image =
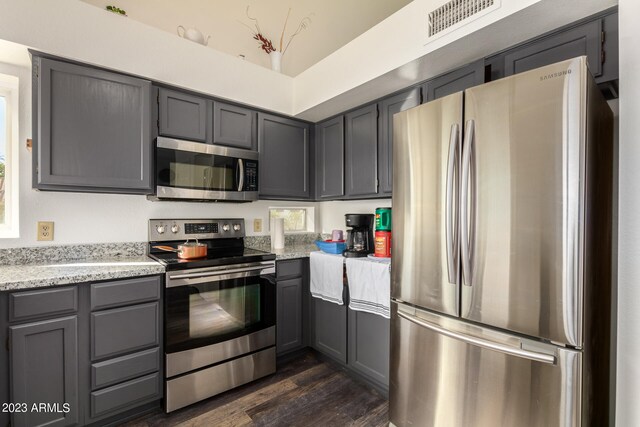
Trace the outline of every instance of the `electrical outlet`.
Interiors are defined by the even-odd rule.
[[[39,221],[37,224],[37,241],[52,241],[54,238],[54,222],[45,222]]]
[[[254,227],[254,232],[261,232],[262,230],[262,219],[258,218],[256,218],[255,220],[254,218],[254,222],[253,229]]]

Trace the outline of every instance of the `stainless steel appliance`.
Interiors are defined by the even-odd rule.
[[[276,308],[275,254],[244,248],[244,219],[178,220],[155,219],[149,221],[149,256],[164,264],[166,268],[164,320],[165,372],[165,411],[170,412],[248,382],[275,372],[275,330]],[[208,247],[206,258],[184,260],[175,253],[156,249],[157,243],[177,248],[186,239],[196,237]]]
[[[395,426],[608,426],[609,403],[612,199],[612,114],[592,78],[582,57],[481,85],[394,115],[392,310],[390,420]]]
[[[374,214],[345,214],[345,220],[346,226],[351,228],[347,230],[346,248],[343,252],[343,257],[365,257],[369,254],[373,253],[374,241],[373,236]]]
[[[147,198],[154,200],[221,201],[242,202],[258,200],[258,153],[254,151],[174,139],[163,137],[158,137],[156,142],[155,161],[156,194]]]

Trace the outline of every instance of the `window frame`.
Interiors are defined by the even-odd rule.
[[[285,234],[292,234],[315,233],[315,208],[307,206],[268,206],[268,212],[267,231],[271,232],[271,210],[305,210],[305,219],[306,229],[302,230],[289,231],[285,229]]]
[[[5,173],[5,219],[4,223],[0,224],[0,238],[19,238],[19,149],[18,145],[19,131],[19,77],[0,73],[0,93],[6,100],[6,128]]]

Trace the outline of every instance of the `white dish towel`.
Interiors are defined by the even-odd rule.
[[[342,255],[329,254],[317,251],[310,253],[310,278],[311,280],[310,289],[312,296],[323,300],[341,305],[345,304],[342,297],[343,289],[343,273],[344,259]]]
[[[390,264],[379,262],[364,258],[347,258],[346,263],[347,275],[349,286],[350,296],[349,307],[353,310],[368,312],[382,316],[386,318],[390,318]]]

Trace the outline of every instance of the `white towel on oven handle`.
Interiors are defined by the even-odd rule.
[[[364,258],[348,258],[346,261],[347,277],[350,295],[349,306],[352,310],[363,311],[379,315],[386,318],[390,318],[390,265],[387,263],[375,262],[372,260]]]
[[[341,305],[344,305],[343,296],[343,276],[344,258],[340,255],[329,254],[317,251],[310,253],[310,289],[312,296],[323,300]]]

